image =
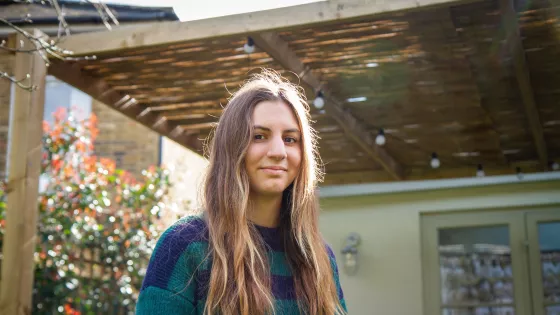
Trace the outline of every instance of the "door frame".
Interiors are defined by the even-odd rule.
[[[505,210],[484,210],[461,212],[430,214],[422,214],[421,219],[422,265],[423,275],[423,290],[424,314],[441,314],[441,279],[438,248],[438,231],[442,228],[454,228],[496,226],[508,225],[514,288],[514,305],[516,314],[531,314],[530,288],[521,284],[529,282],[528,254],[526,245],[525,216],[526,210]]]
[[[533,211],[526,211],[525,215],[527,238],[529,253],[528,257],[531,282],[532,293],[533,315],[544,315],[544,294],[542,276],[542,271],[541,256],[538,232],[538,224],[544,222],[560,222],[560,207],[548,207]]]

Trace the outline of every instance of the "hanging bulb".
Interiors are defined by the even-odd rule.
[[[482,164],[478,164],[476,175],[478,177],[483,177],[485,176],[485,172],[483,168]]]
[[[377,136],[375,140],[377,145],[382,146],[386,143],[386,138],[384,132],[385,131],[381,128],[379,131]]]
[[[556,171],[560,170],[560,164],[558,162],[554,161],[550,163],[552,171]]]
[[[244,46],[244,51],[248,54],[250,54],[254,52],[255,50],[254,40],[250,37],[249,38],[248,36],[247,41]]]
[[[324,97],[322,91],[319,91],[317,94],[317,95],[313,102],[314,106],[318,109],[322,109],[324,106],[325,102]]]
[[[432,153],[432,158],[430,163],[431,167],[435,169],[440,167],[440,163],[441,164],[439,159],[437,153],[433,152],[435,153]]]
[[[522,180],[524,176],[524,175],[520,167],[517,167],[516,169],[516,173],[519,180]]]

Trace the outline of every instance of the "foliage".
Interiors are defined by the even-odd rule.
[[[142,172],[141,178],[137,179],[116,167],[113,160],[95,157],[93,143],[98,132],[95,115],[84,121],[78,121],[61,110],[56,113],[53,125],[44,122],[42,173],[40,185],[38,229],[38,241],[35,259],[34,313],[49,313],[53,311],[68,314],[82,314],[115,313],[121,308],[132,310],[151,254],[161,227],[158,219],[165,209],[164,197],[169,185],[168,170],[154,167]],[[0,186],[0,246],[2,242],[5,226],[5,214],[4,191]]]

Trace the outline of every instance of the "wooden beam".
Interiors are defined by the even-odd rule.
[[[326,113],[332,117],[341,127],[347,136],[359,146],[372,158],[377,162],[395,179],[400,180],[404,178],[404,174],[403,167],[383,148],[375,144],[375,140],[369,131],[349,112],[343,109],[339,101],[329,94],[328,90],[314,74],[310,68],[303,63],[285,41],[275,32],[266,32],[251,35],[258,47],[265,51],[286,69],[296,73],[304,83],[308,85],[316,91],[321,90],[326,98],[325,107]]]
[[[421,8],[436,5],[445,5],[477,1],[445,0],[364,0],[357,1],[341,0],[329,0],[295,6],[208,19],[184,22],[166,22],[140,27],[117,29],[109,33],[101,32],[73,35],[66,38],[60,46],[79,55],[93,54],[124,49],[138,48],[204,39],[266,31],[286,29],[328,23],[348,21],[383,13]]]
[[[217,126],[217,120],[216,122],[198,123],[195,124],[181,125],[182,128],[186,130],[202,130],[211,129]]]
[[[426,167],[425,168],[417,167],[408,168],[406,172],[406,177],[407,181],[415,181],[445,179],[462,178],[476,177],[477,166],[461,166],[433,169]],[[366,170],[343,172],[327,172],[322,186],[363,183],[370,183],[391,182],[393,181],[386,172],[375,170]],[[529,163],[520,162],[509,165],[491,165],[484,168],[486,176],[515,175],[517,166],[522,168],[523,173],[527,174],[540,172],[540,166]]]
[[[42,147],[42,123],[44,110],[45,85],[47,72],[45,62],[37,52],[33,53],[17,52],[15,59],[14,76],[21,79],[30,74],[30,83],[38,88],[34,91],[30,92],[15,86],[11,98],[8,144],[7,211],[6,216],[6,226],[2,251],[3,256],[2,267],[2,281],[0,285],[0,314],[30,314],[32,310],[32,296],[34,276],[34,258],[37,230],[39,176],[41,171]],[[35,45],[23,35],[19,34],[10,36],[10,42],[16,43],[24,50],[36,49]],[[46,36],[39,31],[35,30],[30,33],[36,36]]]
[[[155,131],[202,155],[203,142],[199,140],[195,134],[188,134],[176,123],[165,118],[160,112],[152,111],[150,109],[140,105],[130,96],[115,90],[106,82],[102,79],[98,78],[93,78],[79,68],[78,65],[61,62],[53,62],[49,68],[49,73],[61,80],[79,89],[93,98],[109,106],[130,118]]]
[[[181,126],[184,130],[190,129],[194,129],[192,128],[186,128],[190,125],[199,125],[210,124],[212,123],[217,124],[218,122],[218,118],[211,117],[206,115],[205,117],[199,118],[168,118],[169,121],[176,124]]]
[[[503,25],[506,37],[505,43],[512,57],[516,77],[523,104],[536,148],[541,166],[545,170],[547,169],[548,159],[547,148],[544,137],[543,130],[538,111],[535,99],[535,95],[532,87],[529,70],[527,66],[525,53],[520,36],[520,30],[518,20],[518,15],[514,8],[513,0],[500,0],[500,9],[503,19]]]
[[[161,111],[161,113],[169,119],[176,118],[183,119],[191,117],[195,118],[195,114],[198,118],[211,117],[215,117],[217,120],[224,110],[221,108],[196,108],[190,109],[186,109],[181,109]]]

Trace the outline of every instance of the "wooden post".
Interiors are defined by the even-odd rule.
[[[33,93],[15,86],[12,91],[8,140],[7,195],[7,204],[6,227],[3,246],[2,281],[0,285],[0,314],[7,315],[31,314],[32,308],[32,293],[34,277],[34,257],[36,241],[38,205],[38,186],[41,167],[42,133],[42,124],[44,109],[45,85],[47,71],[45,63],[38,53],[17,52],[15,57],[14,74],[15,78],[24,78],[28,73],[31,77],[28,82],[38,87]],[[19,34],[11,37],[9,42],[14,42],[21,49],[35,49],[35,45],[25,37]],[[46,36],[36,29],[32,34],[36,36]]]

